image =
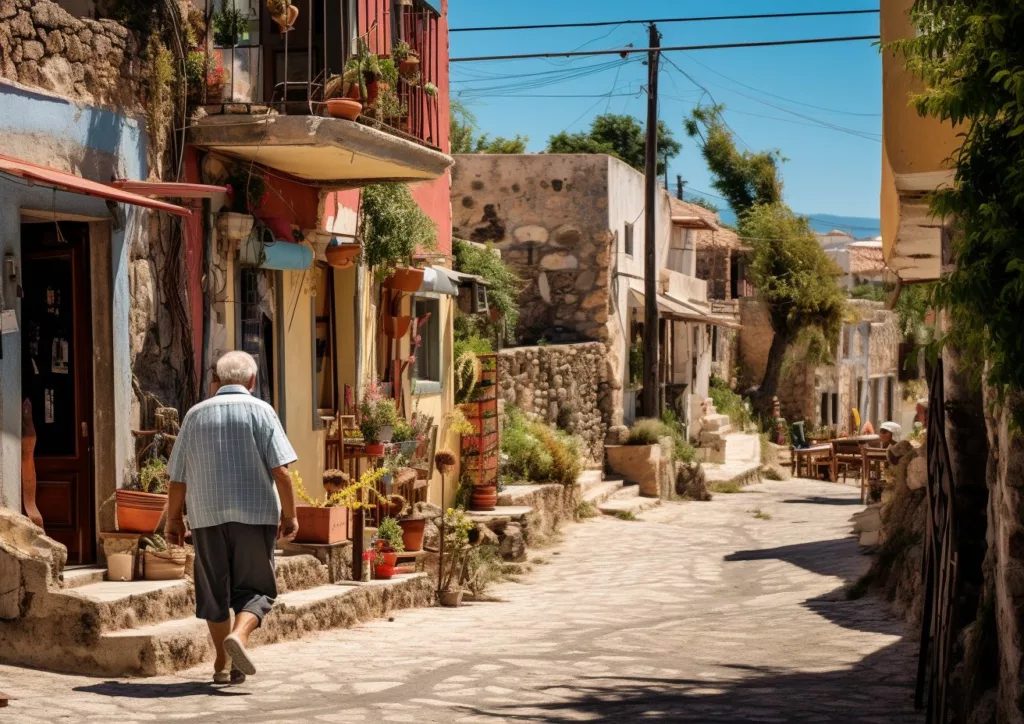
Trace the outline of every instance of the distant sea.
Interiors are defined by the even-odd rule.
[[[846,232],[857,238],[873,238],[881,235],[879,218],[844,216],[823,213],[809,214],[811,225],[815,232],[824,233],[834,230],[838,230]],[[719,213],[722,220],[729,224],[735,225],[736,221],[735,215],[730,210],[722,208]]]

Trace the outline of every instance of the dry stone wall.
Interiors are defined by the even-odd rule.
[[[55,3],[47,0],[0,0],[0,77],[28,86],[40,88],[84,104],[119,108],[123,110],[141,110],[143,101],[142,68],[137,40],[127,29],[113,21],[76,18]]]
[[[603,460],[603,449],[611,412],[611,399],[607,376],[607,349],[603,343],[581,343],[577,344],[513,348],[505,349],[498,354],[500,393],[506,404],[511,404],[581,438],[585,444],[590,460]]]

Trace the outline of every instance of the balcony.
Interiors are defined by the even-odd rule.
[[[208,22],[205,50],[198,48],[192,52],[201,62],[200,82],[190,86],[191,102],[205,111],[189,130],[189,141],[196,146],[253,161],[300,179],[336,188],[353,187],[381,181],[419,181],[439,178],[454,161],[440,149],[442,134],[437,87],[447,47],[438,13],[426,3],[388,2],[384,0],[291,0],[298,14],[287,32],[272,18],[264,0],[192,0]],[[396,65],[390,57],[399,43],[407,46],[419,65],[406,63],[396,82],[365,84],[364,89],[387,89],[388,103],[365,97],[362,112],[353,122],[328,116],[325,102],[352,88],[358,94],[359,84],[344,83],[346,66],[357,53],[372,58],[373,65]]]

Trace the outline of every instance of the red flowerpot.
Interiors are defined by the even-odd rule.
[[[384,281],[383,286],[399,291],[408,292],[417,292],[421,287],[424,275],[424,270],[416,268],[398,268],[389,278]]]
[[[383,552],[382,551],[383,565],[393,568],[397,566],[398,553],[390,549]]]
[[[345,98],[331,98],[326,103],[327,113],[333,117],[354,121],[362,111],[362,103],[356,100]]]
[[[343,542],[348,539],[349,529],[349,522],[348,509],[343,507],[320,508],[300,505],[295,508],[299,526],[299,532],[295,540],[300,543],[325,544],[334,544]]]
[[[368,108],[373,106],[379,94],[382,85],[386,89],[388,84],[381,84],[376,78],[366,81],[367,96],[363,105]]]
[[[383,322],[384,332],[389,338],[400,339],[404,337],[408,332],[411,325],[412,317],[408,316],[400,316],[394,317],[385,315]]]
[[[395,573],[395,567],[384,564],[385,565],[375,565],[374,570],[374,577],[377,579],[387,580],[392,578]]]
[[[120,532],[126,532],[148,534],[156,532],[167,503],[167,496],[118,489],[115,496],[117,525]]]
[[[417,552],[422,550],[424,538],[426,519],[406,519],[398,522],[403,532],[403,545],[406,552]]]
[[[384,453],[384,444],[379,442],[366,442],[364,445],[364,450],[367,456],[372,457],[381,457]]]
[[[474,486],[470,498],[470,509],[474,511],[489,511],[495,509],[497,501],[497,485],[489,485],[487,486]]]

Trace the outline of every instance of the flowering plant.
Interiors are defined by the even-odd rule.
[[[394,400],[384,395],[383,388],[378,381],[373,380],[367,383],[360,409],[360,428],[362,432],[364,441],[372,443],[378,442],[381,428],[388,426],[394,426],[398,420],[397,406]]]

